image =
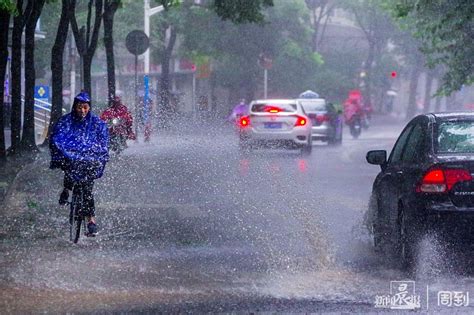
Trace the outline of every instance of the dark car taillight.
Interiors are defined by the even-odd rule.
[[[325,114],[321,114],[323,115],[318,115],[317,114],[316,119],[318,123],[323,123],[325,121],[329,121],[329,116]]]
[[[472,180],[472,177],[469,171],[465,169],[445,169],[437,168],[430,170],[424,175],[420,184],[416,188],[416,192],[429,193],[445,193],[449,192],[454,185],[459,182]]]
[[[296,116],[297,120],[296,121],[295,126],[305,126],[307,122],[307,119],[304,117],[300,116]]]
[[[250,124],[250,120],[249,116],[242,116],[239,121],[239,126],[243,128],[248,127]]]

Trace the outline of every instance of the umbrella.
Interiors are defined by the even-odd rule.
[[[309,90],[308,90],[304,92],[299,95],[299,98],[310,99],[314,98],[318,98],[320,97],[319,94],[313,91]]]

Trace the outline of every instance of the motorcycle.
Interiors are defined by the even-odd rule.
[[[364,121],[365,116],[362,110],[358,104],[354,102],[347,102],[344,107],[344,117],[345,123],[349,126],[350,132],[353,138],[356,139],[360,136],[362,129]]]
[[[348,123],[350,130],[350,132],[353,138],[356,139],[360,136],[362,129],[362,119],[360,115],[358,114],[354,114],[351,119]]]
[[[109,139],[109,148],[118,155],[125,149],[127,148],[126,140],[128,139],[128,135],[126,131],[126,127],[122,119],[118,118],[108,119]]]

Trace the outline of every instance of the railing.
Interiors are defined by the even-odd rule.
[[[52,104],[47,102],[40,99],[34,98],[34,122],[35,126],[36,142],[39,143],[43,142],[47,135],[51,114],[51,110]],[[24,105],[24,96],[22,96],[22,105]],[[63,114],[65,113],[65,109],[63,109]]]

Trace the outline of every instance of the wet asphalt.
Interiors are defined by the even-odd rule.
[[[95,189],[99,235],[95,238],[81,238],[76,246],[68,240],[67,208],[56,205],[61,186],[61,173],[47,169],[47,153],[43,154],[20,173],[7,198],[6,218],[0,227],[0,271],[0,308],[8,313],[94,313],[309,312],[351,312],[362,313],[384,311],[374,307],[377,296],[390,293],[390,281],[412,279],[430,297],[440,290],[470,290],[474,289],[471,276],[432,272],[428,277],[405,274],[374,253],[362,221],[370,195],[372,182],[380,169],[365,162],[365,153],[371,149],[390,149],[403,125],[375,119],[373,125],[356,141],[345,131],[342,146],[332,146],[315,142],[311,156],[303,156],[297,151],[278,149],[259,149],[245,153],[240,152],[231,126],[221,125],[208,129],[202,124],[170,131],[156,131],[150,143],[131,142],[121,156],[112,156],[104,177],[96,182]],[[427,298],[421,296],[422,310],[446,311]],[[473,311],[470,307],[455,309],[459,311]]]

